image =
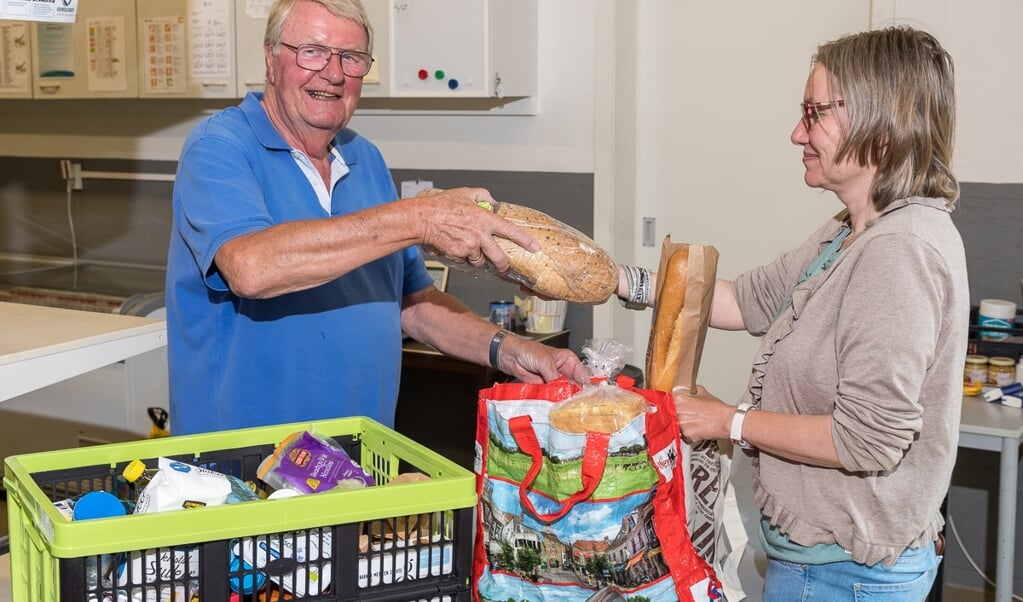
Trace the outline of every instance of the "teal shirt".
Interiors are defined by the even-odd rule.
[[[777,526],[772,526],[768,518],[762,516],[759,533],[760,541],[768,558],[802,564],[809,564],[813,565],[847,561],[852,559],[850,553],[837,544],[818,544],[811,546],[803,546],[791,541]]]

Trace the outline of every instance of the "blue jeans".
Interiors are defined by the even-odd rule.
[[[919,602],[925,599],[929,593],[942,557],[936,554],[935,547],[931,546],[907,549],[890,568],[881,563],[870,566],[849,561],[815,565],[800,564],[779,560],[769,559],[765,577],[764,602]]]

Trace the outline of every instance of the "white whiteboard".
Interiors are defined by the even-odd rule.
[[[489,42],[487,33],[489,2],[478,0],[392,0],[391,5],[391,95],[476,96],[487,95]]]

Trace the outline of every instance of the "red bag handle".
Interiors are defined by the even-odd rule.
[[[540,521],[549,523],[564,517],[575,504],[590,497],[597,487],[603,475],[607,457],[610,435],[605,433],[587,432],[581,472],[582,480],[582,489],[566,499],[558,511],[547,514],[538,513],[528,496],[528,489],[540,472],[543,464],[542,451],[533,429],[531,416],[526,415],[509,418],[509,425],[511,433],[520,449],[532,458],[531,466],[519,487],[520,500],[524,508]]]

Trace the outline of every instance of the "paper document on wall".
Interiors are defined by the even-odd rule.
[[[88,77],[88,90],[93,91],[127,91],[127,78],[126,74],[127,58],[125,43],[126,32],[124,18],[119,16],[89,18],[87,22],[87,31],[89,52],[87,69]]]
[[[75,23],[79,0],[0,0],[0,19],[65,23]]]
[[[28,24],[23,22],[6,22],[0,21],[0,94],[11,94],[26,93],[30,91],[29,63]]]
[[[40,78],[69,78],[75,76],[75,71],[73,50],[73,26],[65,24],[47,23],[39,25],[35,30],[38,50],[38,61],[37,72]]]
[[[186,80],[184,68],[186,53],[184,16],[152,17],[143,20],[141,47],[143,58],[140,68],[144,70],[143,85],[146,93],[184,93],[186,89]]]

